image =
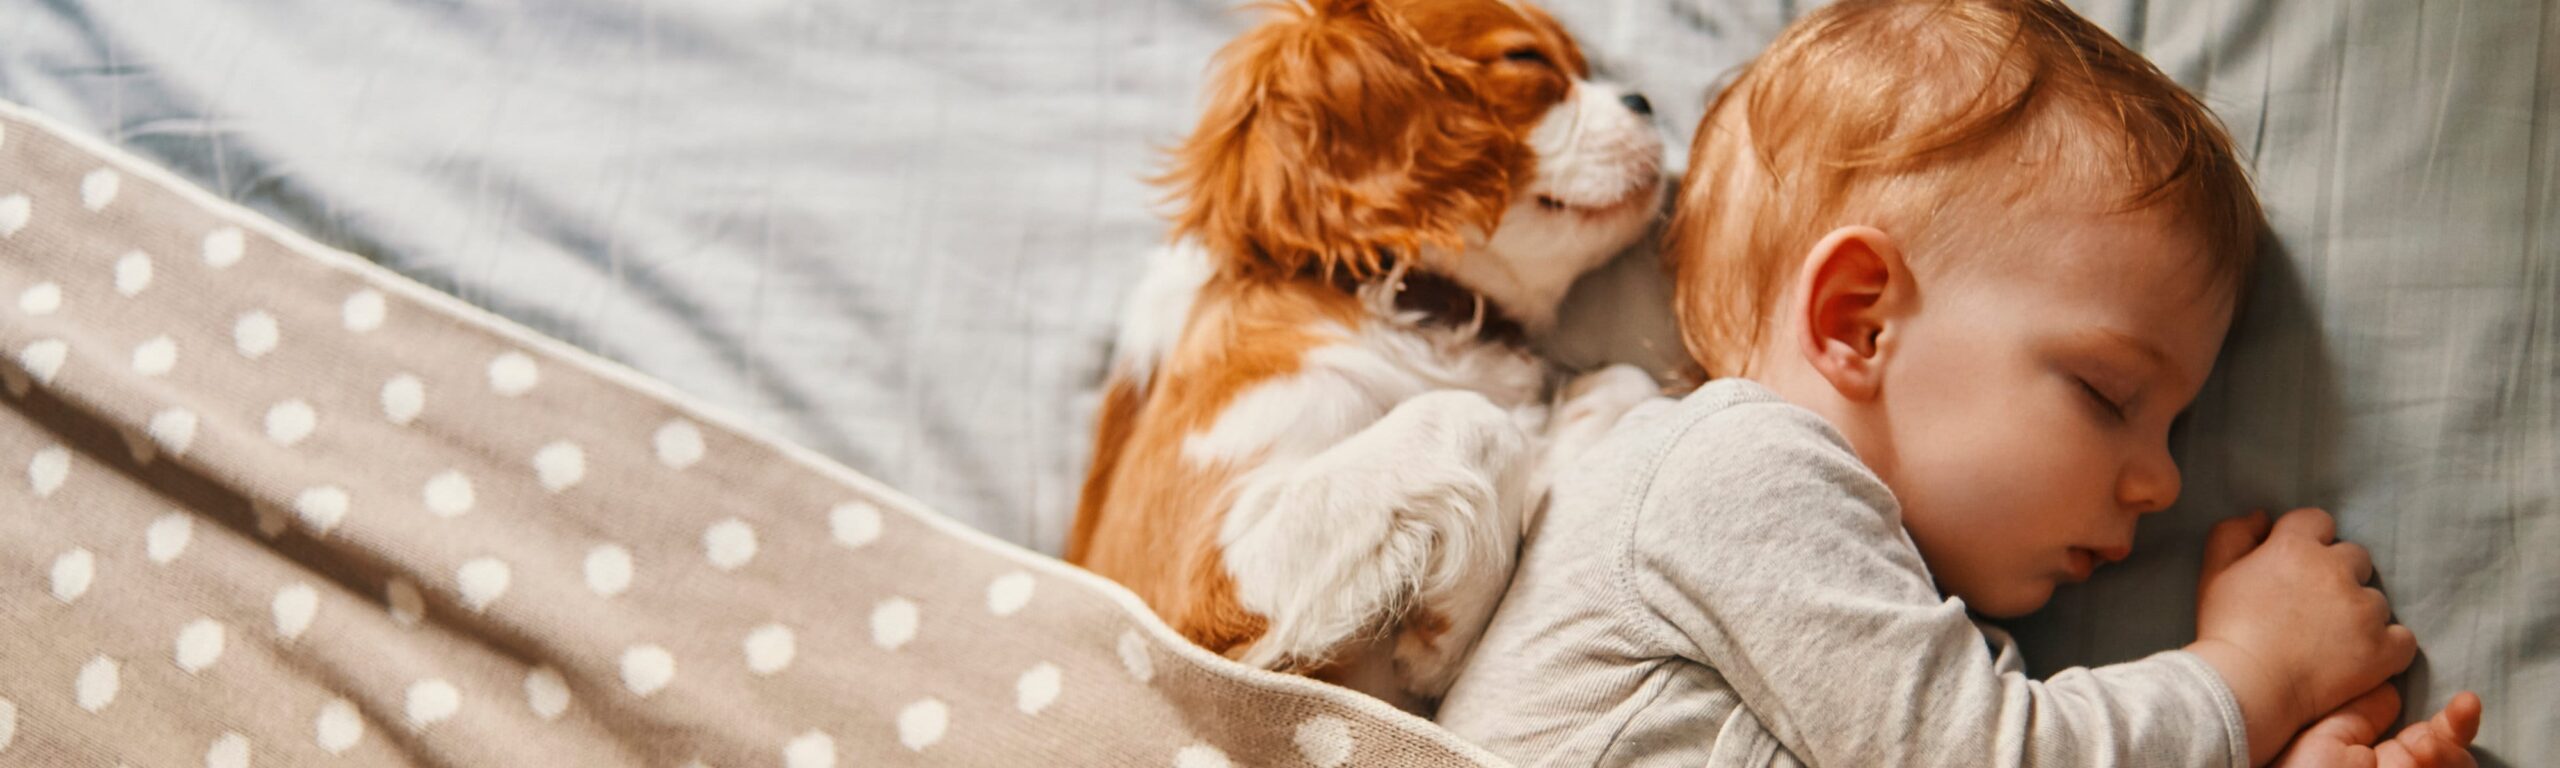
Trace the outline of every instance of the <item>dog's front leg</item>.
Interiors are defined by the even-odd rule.
[[[1410,692],[1431,698],[1441,693],[1480,633],[1505,585],[1516,548],[1527,480],[1528,441],[1510,414],[1474,392],[1437,391],[1407,400],[1367,427],[1305,461],[1265,468],[1245,482],[1221,532],[1226,565],[1245,607],[1269,619],[1266,632],[1237,655],[1245,664],[1302,671],[1344,662],[1347,643],[1393,639],[1396,673]]]

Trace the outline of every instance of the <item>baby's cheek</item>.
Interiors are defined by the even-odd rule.
[[[2015,616],[2036,609],[2049,597],[2052,587],[2050,580],[2036,580],[2014,544],[1996,521],[1984,517],[1944,519],[1921,509],[1905,519],[1931,577],[1943,594],[1962,599],[1971,611],[1997,617]]]

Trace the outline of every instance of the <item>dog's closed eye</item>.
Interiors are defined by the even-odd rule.
[[[1522,47],[1506,51],[1503,56],[1506,61],[1532,64],[1552,68],[1554,65],[1551,59],[1542,51],[1534,47]]]

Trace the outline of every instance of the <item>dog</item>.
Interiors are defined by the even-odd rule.
[[[1124,316],[1066,559],[1127,586],[1190,641],[1247,664],[1342,683],[1417,712],[1445,691],[1505,590],[1522,531],[1544,496],[1545,472],[1658,388],[1642,371],[1618,365],[1576,380],[1552,406],[1557,374],[1525,342],[1548,328],[1573,281],[1638,240],[1658,218],[1665,188],[1663,142],[1644,97],[1593,79],[1577,44],[1542,10],[1509,0],[1302,0],[1265,7],[1272,15],[1220,52],[1205,113],[1160,179],[1174,202],[1172,244],[1155,252]]]

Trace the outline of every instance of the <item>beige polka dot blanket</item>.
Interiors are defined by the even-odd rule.
[[[425,765],[445,766],[1258,765],[1473,765],[1492,759],[1425,723],[1336,688],[1239,667],[1182,643],[1124,591],[1064,564],[973,532],[813,452],[760,436],[647,379],[316,243],[21,108],[0,103],[0,385],[0,760],[0,765],[118,766]]]

